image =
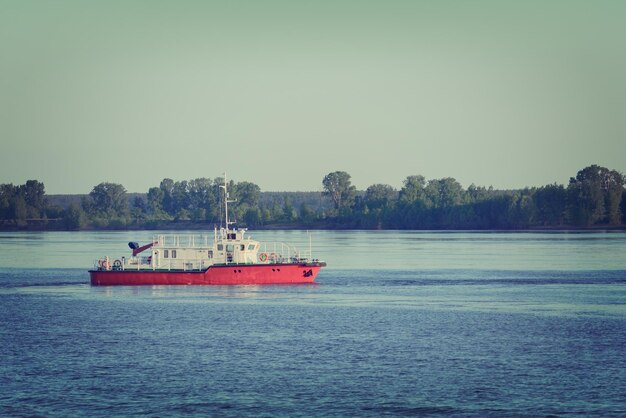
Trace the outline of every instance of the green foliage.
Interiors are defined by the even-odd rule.
[[[468,187],[466,196],[470,203],[474,203],[484,201],[490,198],[493,192],[493,188],[486,189],[485,187],[476,187],[473,183]]]
[[[148,202],[146,210],[147,209],[151,214],[155,214],[164,211],[163,206],[164,195],[164,191],[159,187],[153,187],[148,190],[147,198]]]
[[[454,178],[430,179],[417,175],[407,176],[399,192],[387,184],[373,184],[364,191],[357,192],[348,173],[341,171],[331,172],[321,180],[325,192],[262,192],[256,184],[250,182],[228,183],[230,198],[237,201],[228,207],[232,219],[239,221],[241,226],[254,228],[275,226],[339,228],[454,229],[519,229],[539,227],[598,226],[623,225],[623,214],[626,210],[625,177],[620,173],[595,164],[579,171],[566,186],[553,184],[531,189],[501,191],[471,185],[465,190]],[[129,196],[122,184],[99,183],[78,205],[79,196],[62,196],[64,205],[48,204],[43,183],[31,179],[23,185],[0,184],[0,226],[7,228],[31,228],[49,225],[48,218],[62,218],[55,225],[72,230],[89,228],[162,227],[169,222],[222,223],[223,179],[218,177],[176,181],[164,178],[157,187],[150,187],[146,194],[133,195],[129,206]]]
[[[430,180],[425,189],[425,195],[428,208],[429,207],[440,208],[451,207],[465,203],[466,199],[465,192],[460,184],[453,178],[444,178],[437,180]]]
[[[425,191],[426,179],[421,175],[413,175],[407,177],[404,181],[404,187],[400,190],[399,195],[399,199],[401,204],[406,205],[410,205],[416,202],[423,202],[425,197]]]
[[[81,206],[75,204],[71,204],[66,210],[63,217],[63,222],[66,229],[71,230],[80,230],[85,226],[86,222],[86,216]]]
[[[258,208],[248,208],[244,215],[244,221],[246,226],[254,228],[262,225],[262,211]]]
[[[28,219],[35,220],[46,219],[46,210],[45,189],[44,184],[36,180],[28,180],[25,184],[17,186],[10,184],[0,184],[0,220],[5,220],[13,222],[18,226],[25,226]]]
[[[45,189],[44,184],[36,180],[28,180],[25,184],[19,187],[18,194],[23,197],[26,208],[27,218],[40,218],[45,212]]]
[[[326,195],[330,197],[333,202],[336,209],[345,213],[348,208],[354,203],[354,199],[356,195],[356,188],[351,183],[351,176],[347,173],[343,171],[336,171],[326,175],[323,180],[323,185]]]
[[[375,184],[368,187],[365,193],[364,200],[365,205],[371,210],[393,208],[398,197],[398,193],[392,186],[384,184]]]
[[[561,185],[553,184],[541,187],[534,193],[534,200],[537,211],[537,220],[539,225],[546,226],[559,226],[564,224],[566,215],[567,205],[567,190]]]
[[[190,212],[186,209],[185,208],[181,208],[177,213],[175,219],[175,220],[180,221],[186,221],[191,220],[191,216]]]
[[[163,195],[160,204],[163,210],[173,216],[176,212],[176,209],[174,205],[173,193],[174,187],[174,180],[166,178],[161,181],[159,188],[161,189]]]
[[[190,207],[191,201],[189,191],[189,185],[187,181],[181,181],[179,182],[175,182],[173,187],[172,194],[172,207],[176,214],[177,218],[179,218],[182,211],[189,212],[186,210]],[[189,219],[189,216],[187,214],[183,214],[183,219]]]
[[[12,202],[16,191],[14,186],[11,184],[0,184],[0,219],[5,220],[13,219],[14,208],[12,210]]]
[[[62,206],[58,205],[47,205],[45,210],[47,219],[56,219],[63,218],[65,213],[65,209]]]
[[[219,208],[219,200],[218,187],[210,178],[198,178],[189,181],[188,186],[189,200],[189,209],[192,213],[192,219],[196,221],[201,221],[213,219],[217,216]]]
[[[569,206],[572,220],[575,225],[586,226],[597,224],[620,224],[622,215],[620,208],[625,178],[620,172],[595,165],[579,170],[575,178],[571,178],[568,188]]]
[[[291,203],[291,199],[289,197],[285,197],[284,201],[282,218],[281,220],[289,223],[294,221],[297,217],[297,213],[293,207]]]
[[[24,224],[27,218],[28,213],[26,201],[22,195],[16,195],[12,201],[13,215],[13,219],[17,221],[18,225]]]
[[[314,210],[306,203],[303,202],[300,207],[300,219],[301,223],[305,225],[309,225],[313,223],[316,219],[316,214]]]
[[[203,221],[214,218],[217,214],[219,197],[217,185],[209,178],[199,178],[188,181],[184,180],[176,182],[168,178],[164,178],[158,187],[152,187],[148,190],[146,211],[148,220],[184,220]]]
[[[249,225],[246,220],[248,212],[250,209],[258,207],[260,198],[260,189],[258,185],[248,182],[243,182],[235,183],[231,181],[228,186],[229,195],[229,199],[237,202],[233,205],[229,205],[229,210],[231,211],[232,219],[243,220],[246,225]],[[217,182],[215,190],[220,190]],[[219,201],[216,201],[216,206],[219,205]]]
[[[140,224],[147,219],[146,212],[147,214],[147,206],[146,202],[143,198],[139,196],[134,196],[133,203],[130,209],[130,217],[135,224]]]
[[[576,178],[571,180],[567,189],[560,185],[548,185],[540,188],[508,191],[495,191],[491,188],[471,186],[466,190],[453,178],[427,180],[421,174],[407,177],[397,199],[393,199],[391,186],[371,185],[362,197],[357,197],[353,213],[333,216],[344,227],[418,229],[522,229],[536,227],[561,227],[573,224],[580,226],[621,224],[625,204],[623,196],[624,177],[618,172],[594,165],[581,170]]]
[[[382,228],[384,224],[391,225],[391,218],[394,213],[396,203],[398,199],[398,192],[392,186],[383,184],[375,184],[368,187],[363,196],[358,196],[356,200],[355,209],[358,216],[357,226],[361,228]]]
[[[120,184],[104,182],[94,187],[87,198],[83,203],[83,207],[89,215],[97,218],[108,219],[118,217],[124,217],[128,215],[128,199],[126,195],[126,189]]]
[[[260,198],[261,191],[259,186],[253,183],[247,182],[240,182],[234,185],[234,196],[238,201],[238,205],[246,205],[249,207],[253,207],[258,205]]]

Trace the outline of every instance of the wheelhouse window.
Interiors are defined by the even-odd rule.
[[[223,251],[223,244],[218,244],[217,246],[217,250],[219,251]]]
[[[241,244],[243,245],[240,245],[240,249],[241,251],[245,251],[245,245]]]
[[[255,246],[254,244],[249,244],[248,246],[248,250],[254,250]]]
[[[226,247],[226,251],[229,252],[233,252],[234,250],[234,245],[230,244],[227,244]]]

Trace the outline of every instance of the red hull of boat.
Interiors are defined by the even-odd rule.
[[[253,285],[276,284],[290,284],[313,283],[321,267],[325,265],[324,263],[311,263],[309,264],[288,264],[220,265],[212,266],[202,271],[141,270],[137,271],[129,270],[120,271],[110,270],[90,270],[90,280],[92,286],[139,285]]]

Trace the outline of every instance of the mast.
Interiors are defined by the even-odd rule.
[[[225,222],[226,232],[228,232],[229,227],[228,206],[228,199],[227,184],[226,173],[224,173],[224,187],[223,185],[224,193],[225,214]]]
[[[234,223],[229,221],[228,212],[228,203],[231,202],[231,203],[236,201],[236,199],[234,200],[230,200],[228,199],[229,195],[227,189],[227,184],[226,173],[224,173],[224,185],[219,187],[224,189],[224,196],[225,218],[225,230],[227,234],[229,230],[229,224],[230,224]]]

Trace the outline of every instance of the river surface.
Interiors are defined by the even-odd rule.
[[[317,285],[259,286],[90,287],[87,270],[98,257],[128,255],[127,241],[150,242],[153,232],[72,232],[0,233],[0,416],[361,416],[626,416],[626,232],[583,232],[525,233],[316,231],[312,234],[313,256],[329,262],[317,277]],[[290,242],[308,250],[309,238],[305,231],[259,231],[251,234],[255,239]]]

